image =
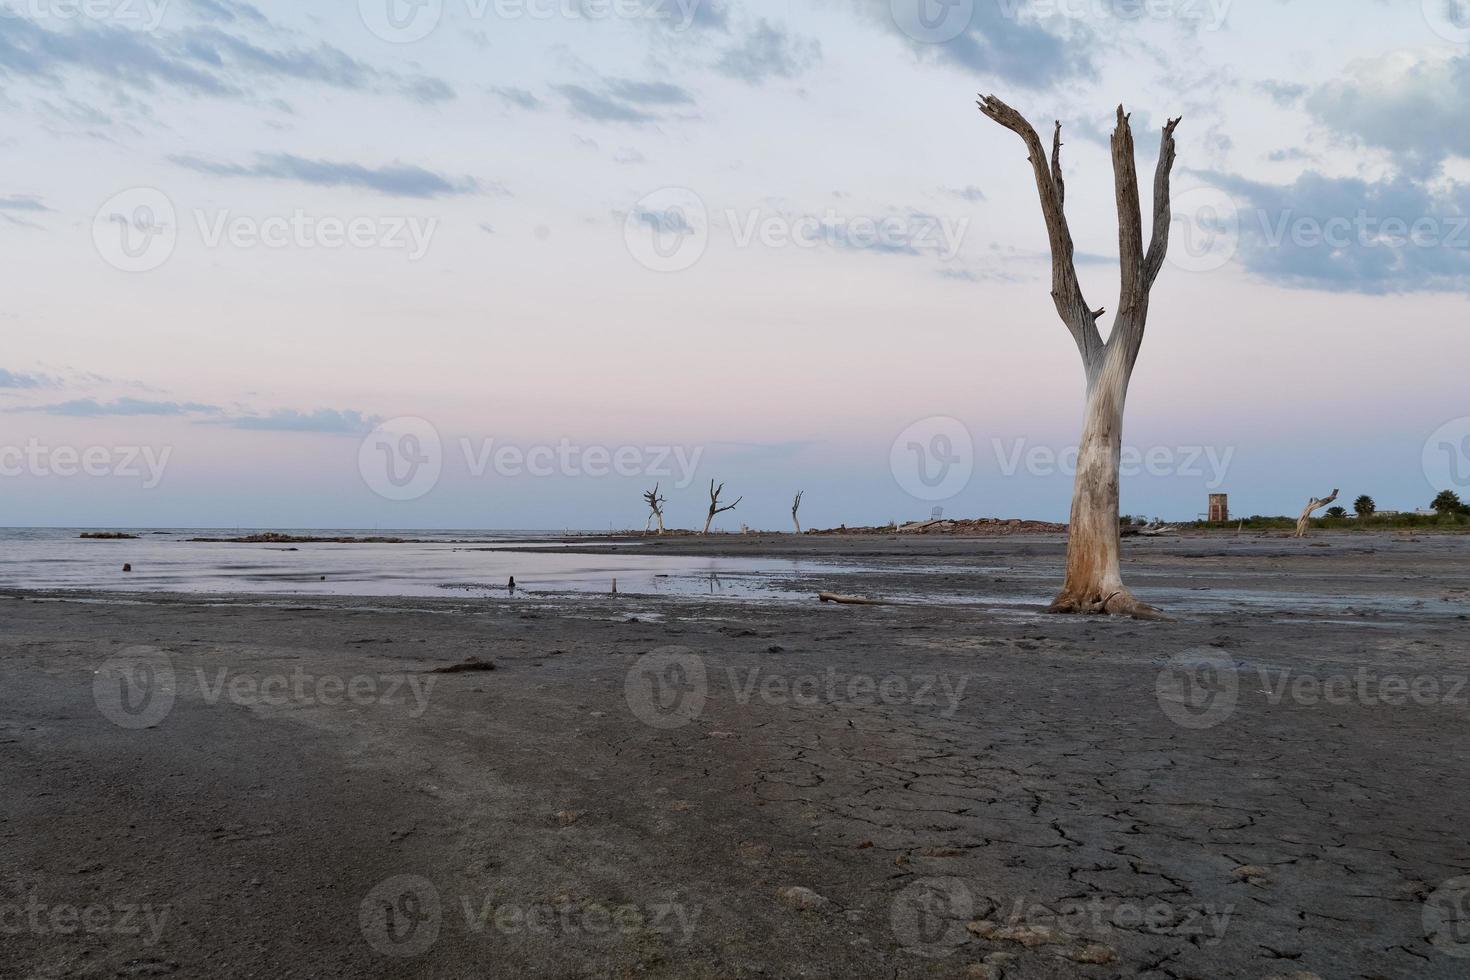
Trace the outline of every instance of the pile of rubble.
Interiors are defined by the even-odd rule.
[[[1068,524],[1028,520],[989,518],[974,519],[940,519],[879,527],[843,527],[823,530],[811,530],[806,533],[817,535],[936,534],[962,536],[989,536],[1022,533],[1065,533],[1068,529]]]

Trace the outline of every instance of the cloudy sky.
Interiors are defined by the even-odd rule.
[[[0,293],[0,525],[593,528],[642,526],[641,491],[659,480],[672,525],[701,523],[711,477],[744,500],[723,526],[785,527],[796,489],[809,526],[953,514],[1065,518],[1084,391],[1077,352],[1051,307],[1045,233],[1021,144],[974,109],[977,92],[998,94],[1043,127],[1062,120],[1069,212],[1084,289],[1094,306],[1116,306],[1117,249],[1106,132],[1120,100],[1132,111],[1142,172],[1151,174],[1163,120],[1179,115],[1174,236],[1127,409],[1124,511],[1192,519],[1218,489],[1240,514],[1290,512],[1336,486],[1397,510],[1426,505],[1436,488],[1470,489],[1470,333],[1470,4],[1462,0],[351,0],[327,4],[228,0],[0,0],[0,250],[6,285]]]

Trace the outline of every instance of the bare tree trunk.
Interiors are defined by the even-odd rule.
[[[1170,226],[1170,177],[1175,157],[1173,133],[1180,120],[1170,119],[1164,128],[1155,184],[1152,240],[1145,255],[1133,140],[1128,116],[1119,105],[1112,145],[1122,278],[1120,305],[1106,343],[1096,327],[1105,310],[1093,310],[1083,297],[1075,269],[1073,242],[1064,212],[1065,188],[1061,165],[1061,125],[1056,123],[1050,163],[1040,137],[1022,115],[991,95],[978,102],[983,114],[1020,136],[1028,149],[1048,233],[1053,263],[1053,300],[1059,315],[1076,342],[1087,376],[1087,396],[1069,530],[1066,579],[1049,611],[1063,613],[1104,613],[1162,619],[1161,613],[1135,598],[1123,584],[1120,567],[1119,478],[1124,405],[1146,326],[1150,292],[1166,256]]]
[[[1309,501],[1298,520],[1295,531],[1295,537],[1302,538],[1306,536],[1310,526],[1310,520],[1314,511],[1330,504],[1337,499],[1339,489],[1334,489],[1331,494],[1324,498],[1312,497]]]
[[[743,496],[738,498],[734,503],[723,507],[719,507],[719,497],[723,490],[723,482],[717,487],[712,479],[710,487],[710,504],[706,522],[702,533],[706,535],[709,533],[713,519],[720,513],[734,510],[743,499]]]
[[[805,491],[799,491],[795,497],[792,512],[792,516],[796,534],[800,536],[802,532],[798,517],[798,512]]]
[[[664,529],[662,509],[667,500],[659,495],[659,487],[657,483],[652,490],[643,494],[644,501],[651,507],[650,522],[656,517],[658,524],[658,535],[664,535]],[[645,535],[649,527],[646,523]]]
[[[1055,612],[1106,611],[1106,603],[1127,594],[1120,573],[1119,487],[1122,407],[1117,383],[1101,384],[1094,380],[1089,389],[1079,450],[1070,521],[1065,584],[1050,608]]]

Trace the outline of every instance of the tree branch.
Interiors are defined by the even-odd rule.
[[[1167,252],[1172,221],[1171,204],[1171,171],[1175,161],[1176,147],[1173,133],[1183,117],[1168,120],[1164,129],[1154,187],[1154,222],[1151,242],[1144,264],[1143,284],[1145,290],[1150,289],[1162,268]]]
[[[1114,169],[1121,271],[1121,294],[1118,316],[1126,319],[1144,299],[1144,291],[1141,287],[1143,276],[1143,252],[1140,202],[1137,179],[1134,142],[1131,131],[1130,117],[1120,104],[1117,109],[1117,124],[1111,139],[1112,160]]]
[[[1021,114],[994,96],[988,95],[980,98],[976,105],[985,116],[1018,135],[1026,146],[1033,168],[1049,240],[1053,270],[1052,296],[1059,316],[1072,334],[1086,366],[1091,370],[1104,348],[1096,324],[1097,317],[1083,297],[1074,264],[1074,245],[1063,209],[1065,193],[1060,164],[1060,125],[1058,121],[1054,136],[1053,157],[1049,168],[1044,147],[1034,128]]]
[[[1052,178],[1056,188],[1058,205],[1064,208],[1065,198],[1065,185],[1060,161],[1061,145],[1061,124],[1058,119],[1055,124],[1054,138],[1052,156]]]
[[[1117,126],[1112,142],[1119,224],[1120,259],[1122,270],[1120,309],[1107,345],[1110,352],[1117,349],[1124,373],[1131,373],[1140,349],[1145,329],[1150,292],[1165,260],[1171,226],[1170,177],[1175,158],[1174,131],[1181,119],[1170,119],[1164,128],[1154,190],[1154,217],[1152,237],[1146,258],[1142,252],[1142,228],[1134,149],[1129,117],[1119,105]]]

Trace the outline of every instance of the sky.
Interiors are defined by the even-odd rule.
[[[1296,514],[1310,496],[1371,494],[1381,509],[1414,510],[1445,488],[1470,497],[1470,303],[1470,0],[341,0],[0,0],[0,526],[608,529],[644,526],[643,492],[658,484],[670,526],[702,526],[713,481],[725,486],[717,528],[788,528],[797,490],[804,527],[872,524],[944,514],[1066,520],[1085,386],[1077,350],[1051,304],[1047,237],[1021,142],[976,111],[976,94],[999,95],[1045,132],[1061,121],[1068,211],[1083,289],[1093,306],[1116,307],[1119,266],[1108,137],[1120,101],[1132,115],[1146,210],[1163,121],[1178,116],[1172,238],[1126,410],[1123,512],[1192,520],[1222,491],[1236,514]]]

